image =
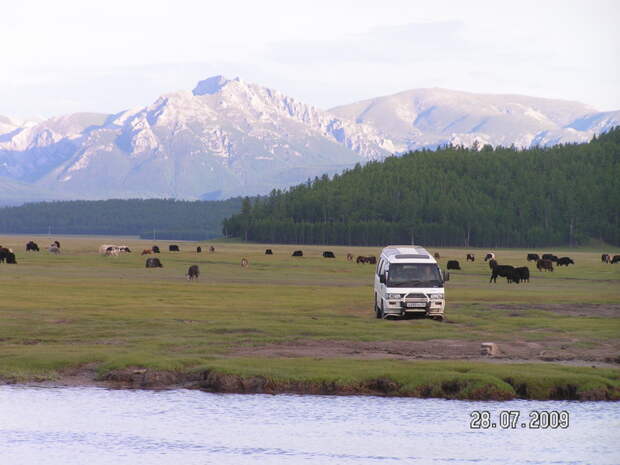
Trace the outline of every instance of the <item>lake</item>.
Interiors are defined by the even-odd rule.
[[[194,390],[147,391],[143,390],[113,390],[91,387],[58,387],[0,386],[0,463],[16,465],[39,464],[150,464],[200,465],[211,464],[452,464],[620,464],[620,403],[541,401],[480,402],[432,399],[326,396],[212,394]],[[567,428],[528,429],[529,413],[535,411],[566,411],[570,421]],[[496,428],[470,429],[471,411],[487,411]],[[502,429],[498,422],[509,417],[503,411],[519,412],[519,418],[514,429]]]

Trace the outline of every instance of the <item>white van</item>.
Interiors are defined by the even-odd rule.
[[[449,280],[449,273],[443,274],[433,256],[426,250],[419,246],[410,246],[388,246],[383,249],[376,268],[374,290],[374,306],[377,318],[384,318],[392,316],[423,315],[439,320],[443,320],[445,305],[444,281]]]

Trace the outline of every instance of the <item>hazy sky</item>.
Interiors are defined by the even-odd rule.
[[[182,89],[191,90],[198,80],[219,73],[275,88],[302,100],[324,108],[414,88],[437,87],[488,93],[513,93],[581,101],[602,110],[620,109],[620,2],[612,1],[413,1],[341,1],[257,1],[109,0],[96,2],[64,0],[21,0],[3,4],[0,21],[0,114],[19,117],[56,115],[78,111],[114,112],[152,102],[158,95]]]

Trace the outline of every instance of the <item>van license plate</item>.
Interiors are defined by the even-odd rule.
[[[426,303],[408,303],[406,304],[407,308],[424,308],[426,307]]]

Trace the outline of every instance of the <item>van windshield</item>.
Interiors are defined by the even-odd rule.
[[[396,264],[390,264],[387,283],[387,287],[441,287],[443,283],[439,269],[436,264],[422,263],[398,263]]]

